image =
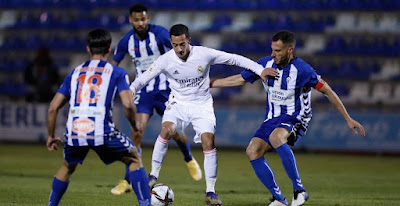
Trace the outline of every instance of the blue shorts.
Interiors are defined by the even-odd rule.
[[[281,115],[281,116],[273,118],[263,122],[256,132],[253,137],[257,137],[262,139],[266,142],[272,147],[272,146],[269,140],[269,137],[275,128],[284,128],[290,131],[290,135],[288,138],[288,144],[292,146],[294,146],[297,141],[301,139],[303,135],[305,135],[307,129],[307,125],[303,125],[299,120],[292,116],[286,115]]]
[[[97,146],[70,146],[67,144],[65,144],[64,149],[64,158],[68,164],[82,164],[86,156],[90,149],[94,150],[105,164],[109,164],[115,161],[120,160],[125,156],[128,156],[130,152],[134,147],[134,145],[128,137],[118,131],[114,131],[104,136],[104,144]]]
[[[136,104],[137,108],[137,113],[144,113],[152,115],[153,113],[154,108],[161,117],[163,115],[166,107],[165,103],[168,101],[170,90],[164,90],[149,92],[144,92],[142,89],[141,92],[136,94],[134,98],[134,103]]]

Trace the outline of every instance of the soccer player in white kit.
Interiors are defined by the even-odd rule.
[[[167,153],[169,140],[174,133],[184,134],[184,129],[191,123],[196,133],[194,141],[202,144],[204,156],[204,166],[206,182],[206,203],[209,205],[222,205],[221,201],[215,193],[215,185],[217,177],[217,151],[214,144],[214,135],[216,124],[216,120],[213,108],[213,100],[209,88],[210,81],[209,77],[210,65],[219,64],[236,65],[251,70],[263,79],[268,75],[262,66],[251,60],[242,56],[200,46],[194,46],[190,45],[191,39],[189,34],[189,30],[185,25],[177,24],[170,28],[171,42],[173,49],[158,58],[149,69],[134,81],[130,86],[131,90],[135,93],[145,86],[148,82],[162,73],[166,75],[170,84],[171,92],[162,121],[162,129],[155,143],[152,158],[152,168],[149,178],[149,185],[152,186],[156,183],[164,157]]]

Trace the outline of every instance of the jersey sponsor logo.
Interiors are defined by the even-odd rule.
[[[293,103],[294,95],[294,91],[290,90],[283,90],[279,88],[271,87],[270,87],[268,91],[268,98],[271,102],[271,103],[279,105],[289,105]]]
[[[200,77],[188,79],[175,79],[176,82],[180,84],[180,88],[191,87],[195,87],[199,86],[202,81],[205,78],[202,76]]]
[[[93,120],[86,118],[77,118],[79,119],[75,119],[72,123],[72,131],[79,134],[84,133],[86,134],[94,131],[95,129],[95,123]]]

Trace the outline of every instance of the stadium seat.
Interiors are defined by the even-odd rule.
[[[369,98],[370,98],[369,87],[369,83],[367,82],[354,82],[350,89],[349,94],[347,97],[341,98],[343,102],[343,103],[348,104],[367,103]]]
[[[336,23],[334,27],[334,30],[342,31],[345,30],[354,30],[352,29],[356,28],[356,18],[354,14],[350,13],[340,13],[342,14],[338,14],[336,18]]]
[[[372,97],[365,100],[368,102],[374,104],[378,103],[382,103],[388,99],[390,99],[392,94],[391,90],[392,88],[392,87],[391,83],[387,82],[383,82],[385,83],[377,83],[373,86],[371,96]]]
[[[398,30],[400,25],[399,26],[398,17],[395,15],[390,13],[388,14],[383,14],[383,15],[380,19],[378,23],[378,24],[377,28],[382,31],[391,31]]]
[[[388,105],[398,105],[396,106],[400,105],[400,84],[398,83],[394,85],[393,88],[392,92],[389,98],[383,100],[383,104]]]
[[[172,25],[172,16],[170,12],[157,12],[152,20],[153,23],[159,25],[164,26],[166,28],[170,28]]]
[[[362,14],[358,17],[358,21],[357,30],[368,32],[372,31],[376,29],[377,25],[376,21],[375,16],[374,14],[369,13],[367,14]]]
[[[253,14],[247,12],[247,13],[242,12],[240,13],[235,14],[232,20],[232,24],[228,27],[225,29],[237,31],[250,29],[249,28],[252,26],[253,18]]]
[[[214,18],[213,15],[205,12],[197,12],[194,14],[193,21],[193,31],[200,31],[208,29],[212,24],[213,18]]]

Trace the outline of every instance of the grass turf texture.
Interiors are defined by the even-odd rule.
[[[298,166],[303,183],[311,197],[306,205],[330,205],[335,206],[400,205],[400,158],[392,157],[360,156],[315,154],[296,154]],[[0,206],[22,206],[47,205],[53,177],[63,161],[62,148],[55,152],[48,152],[44,145],[34,145],[0,144]],[[85,160],[83,165],[79,165],[73,175],[68,189],[61,202],[62,206],[73,205],[91,205],[95,206],[108,205],[139,205],[133,192],[119,196],[115,196],[110,193],[110,189],[123,177],[124,169],[123,164],[119,162],[114,163],[108,166],[104,165],[92,150]],[[216,190],[225,206],[265,206],[269,201],[270,194],[257,178],[252,169],[243,149],[222,149],[218,149],[218,180],[216,186]],[[191,179],[181,154],[176,148],[170,148],[164,161],[163,167],[158,182],[168,184],[175,193],[175,206],[189,206],[204,205],[205,184],[204,175],[202,180],[196,182]],[[282,191],[290,203],[292,196],[292,185],[282,166],[278,155],[274,153],[265,157],[274,171],[278,183]],[[151,153],[153,148],[144,148],[143,156],[146,172],[150,172]],[[192,152],[203,169],[203,153],[197,148]]]

